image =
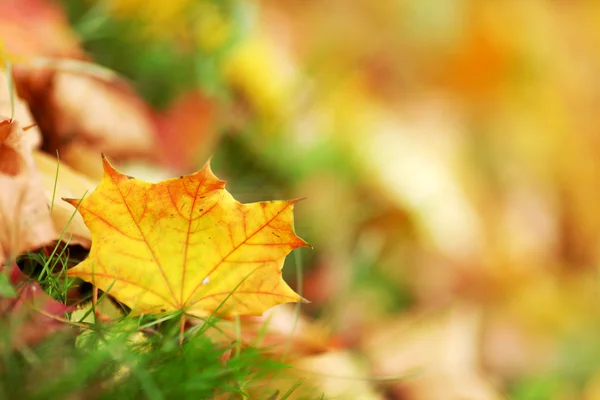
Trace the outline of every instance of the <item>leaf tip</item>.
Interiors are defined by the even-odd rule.
[[[212,157],[210,157],[203,166],[195,175],[199,176],[206,180],[211,182],[214,184],[214,188],[217,189],[224,188],[226,184],[226,181],[219,179],[213,172],[211,167],[211,163]]]
[[[103,171],[104,169],[105,174],[111,174],[117,171],[114,168],[103,153],[101,153],[101,158],[103,166]]]
[[[307,247],[311,249],[313,249],[313,246],[309,243],[303,239],[297,236],[296,237],[297,240],[296,243],[294,244],[294,248]]]
[[[289,200],[289,202],[292,206],[298,203],[307,199],[306,197],[301,197],[303,198],[300,198]]]
[[[76,201],[77,203],[78,199],[67,198],[65,197],[61,197],[61,201],[62,200],[74,206],[77,206]]]

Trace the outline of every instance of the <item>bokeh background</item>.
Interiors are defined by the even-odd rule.
[[[600,3],[589,0],[490,1],[474,0],[96,0],[0,0],[0,50],[13,64],[18,94],[26,100],[44,136],[41,149],[93,181],[101,175],[100,151],[134,175],[154,180],[195,171],[211,156],[214,171],[229,181],[228,188],[241,201],[305,197],[296,208],[296,232],[315,247],[289,257],[284,276],[312,302],[302,306],[303,324],[295,334],[305,343],[294,362],[333,399],[600,399],[600,253]]]

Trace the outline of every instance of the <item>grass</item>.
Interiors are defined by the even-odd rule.
[[[193,329],[187,330],[183,344],[179,344],[179,312],[155,317],[121,317],[109,323],[96,322],[94,310],[89,303],[91,295],[90,285],[68,277],[66,269],[78,261],[71,256],[67,246],[57,246],[48,256],[45,252],[30,253],[20,258],[17,263],[40,283],[45,292],[60,302],[68,302],[73,290],[79,290],[81,296],[74,301],[83,305],[82,309],[68,315],[72,324],[66,323],[67,328],[49,336],[37,345],[1,352],[2,362],[0,369],[0,399],[69,399],[74,398],[97,399],[142,399],[155,400],[188,398],[201,399],[224,398],[253,398],[249,392],[259,390],[264,398],[285,399],[291,392],[281,397],[275,395],[275,390],[259,387],[270,378],[283,375],[287,368],[284,364],[263,354],[260,348],[243,348],[238,340],[226,345],[215,343],[207,332],[215,324],[216,318],[210,318]],[[1,348],[7,348],[16,330],[8,318],[0,320]],[[117,309],[114,302],[105,295],[99,299],[98,304],[110,304]],[[237,325],[238,335],[241,335],[239,323]],[[231,350],[233,355],[224,358]]]
[[[220,360],[224,350],[218,347],[209,338],[202,335],[191,336],[180,346],[176,335],[162,334],[158,331],[153,334],[142,334],[126,319],[108,326],[90,325],[83,335],[75,336],[75,332],[57,334],[35,347],[17,352],[3,352],[3,372],[0,376],[0,398],[39,399],[91,398],[98,399],[148,399],[152,400],[185,398],[204,399],[214,398],[220,394],[227,398],[251,398],[245,389],[254,381],[284,367],[265,357],[256,349],[248,349],[227,361]]]

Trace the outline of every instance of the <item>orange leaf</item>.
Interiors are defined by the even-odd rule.
[[[217,179],[208,165],[194,174],[151,184],[119,173],[103,158],[104,176],[97,189],[83,200],[64,199],[73,205],[79,204],[79,210],[92,235],[92,246],[88,258],[69,271],[69,275],[78,277],[94,284],[131,308],[134,315],[149,314],[181,310],[190,316],[204,317],[213,313],[225,317],[237,315],[258,315],[278,304],[304,300],[281,279],[281,271],[285,257],[292,249],[309,245],[294,233],[292,212],[295,201],[279,201],[244,204],[237,202],[224,188],[225,182]]]

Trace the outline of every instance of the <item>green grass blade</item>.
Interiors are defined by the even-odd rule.
[[[58,149],[56,150],[57,164],[55,178],[53,188],[52,198],[51,202],[50,211],[52,213],[55,200],[56,191],[60,164],[60,159]]]

